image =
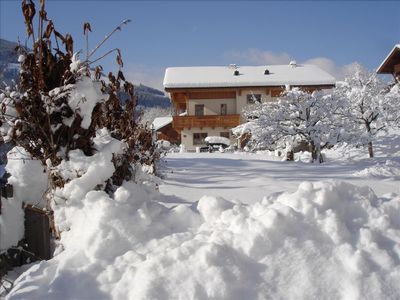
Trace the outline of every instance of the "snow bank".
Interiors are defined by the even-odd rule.
[[[8,183],[13,185],[13,198],[2,198],[2,207],[0,217],[0,252],[16,245],[24,237],[24,213],[22,208],[23,203],[35,205],[41,207],[45,207],[46,203],[42,202],[42,197],[47,188],[47,174],[39,161],[33,160],[27,152],[22,147],[14,147],[7,155],[8,162],[5,169],[11,175],[8,179]]]
[[[14,186],[13,187],[14,200],[28,204],[36,205],[42,207],[46,205],[43,203],[42,198],[47,189],[47,179],[48,175],[45,168],[40,161],[33,159],[25,149],[21,147],[14,147],[7,155],[7,160],[6,171],[11,174],[7,182]]]
[[[391,199],[378,198],[369,187],[362,188],[343,182],[303,182],[294,193],[273,194],[251,205],[235,204],[221,198],[202,197],[195,208],[182,205],[169,209],[151,200],[150,195],[140,186],[133,183],[126,183],[118,189],[113,200],[104,192],[92,191],[86,194],[79,206],[73,203],[62,208],[70,221],[70,229],[62,234],[64,249],[51,260],[39,263],[26,272],[18,280],[8,299],[73,299],[312,299],[399,299],[400,293],[400,197],[392,195]]]
[[[91,123],[91,119],[93,110],[97,103],[103,101],[105,96],[101,91],[101,82],[92,81],[89,77],[84,76],[79,80],[69,92],[69,96],[68,103],[70,107],[82,117],[81,128],[88,129]],[[72,117],[64,121],[69,127],[72,123],[74,117]]]
[[[388,159],[390,160],[386,160],[383,162],[379,162],[372,166],[366,167],[365,169],[358,171],[354,172],[353,175],[359,177],[388,177],[394,179],[399,179],[400,177],[400,162],[395,161]]]
[[[22,209],[22,203],[13,199],[2,198],[1,201],[2,206],[1,210],[0,219],[0,254],[4,251],[13,246],[17,246],[17,243],[23,238],[24,234],[24,213]]]

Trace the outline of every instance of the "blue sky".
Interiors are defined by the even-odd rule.
[[[56,28],[63,33],[69,32],[73,35],[75,42],[75,50],[84,49],[84,39],[82,33],[82,24],[87,21],[91,23],[93,31],[90,40],[91,48],[105,35],[124,19],[133,20],[121,32],[117,32],[99,52],[101,54],[114,47],[120,48],[123,54],[125,75],[136,83],[141,82],[161,89],[164,69],[169,66],[226,65],[232,63],[240,65],[285,64],[293,59],[301,63],[315,63],[339,78],[347,66],[357,61],[370,69],[376,69],[395,44],[400,42],[400,1],[217,1],[54,1],[48,0],[46,4],[49,18],[54,20]],[[19,0],[0,0],[0,37],[10,40],[25,40],[25,31]],[[101,62],[106,71],[116,70],[113,56]]]

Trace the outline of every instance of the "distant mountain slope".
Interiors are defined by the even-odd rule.
[[[17,62],[17,56],[15,50],[15,49],[18,44],[14,42],[12,42],[2,39],[0,39],[0,59],[2,62],[13,63]]]
[[[17,61],[18,57],[15,49],[18,44],[14,42],[11,42],[0,38],[0,82],[6,82],[8,85],[12,80],[17,78],[18,74],[18,70]]]
[[[6,82],[8,85],[13,80],[17,79],[19,67],[17,62],[18,58],[15,48],[18,44],[14,42],[8,41],[0,38],[0,82]],[[138,106],[143,108],[150,107],[160,107],[167,108],[171,106],[169,98],[165,96],[163,92],[154,88],[150,87],[141,84],[135,87],[135,91],[138,99]]]
[[[162,91],[140,84],[141,85],[135,87],[136,94],[138,98],[138,104],[139,106],[148,107],[155,107],[157,106],[166,108],[171,106],[171,104],[169,98],[165,96],[165,95]]]

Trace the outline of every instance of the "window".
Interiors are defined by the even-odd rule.
[[[220,136],[223,137],[228,138],[229,140],[230,136],[229,132],[220,132]]]
[[[227,104],[221,104],[220,110],[220,114],[223,115],[227,115]]]
[[[257,102],[261,102],[261,94],[247,94],[247,103],[249,104],[253,104]]]
[[[193,133],[193,145],[200,145],[205,144],[204,140],[207,136],[207,133]]]
[[[195,107],[195,116],[203,116],[204,114],[204,105],[202,104],[196,104]]]
[[[247,122],[248,121],[256,120],[260,117],[256,116],[248,116],[247,118]]]

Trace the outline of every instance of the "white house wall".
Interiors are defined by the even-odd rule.
[[[273,101],[276,99],[267,94],[265,89],[261,90],[257,89],[242,89],[236,93],[236,99],[189,99],[187,110],[189,116],[195,115],[195,105],[204,105],[204,115],[220,115],[221,111],[221,104],[227,104],[227,114],[241,114],[241,123],[247,122],[242,114],[243,108],[248,105],[247,102],[247,94],[261,94],[262,101]],[[230,132],[230,128],[217,127],[215,128],[194,128],[188,129],[186,128],[181,131],[181,141],[185,146],[188,151],[195,151],[195,148],[203,145],[193,145],[193,133],[207,133],[208,136],[220,136],[220,132]]]
[[[243,116],[242,112],[244,107],[248,105],[247,102],[247,95],[250,94],[261,94],[261,97],[262,101],[271,101],[277,98],[270,97],[270,94],[266,94],[266,90],[246,89],[244,89],[239,92],[237,92],[236,108],[237,114],[241,114],[241,123],[247,122]]]
[[[207,136],[220,136],[221,131],[222,132],[230,132],[230,128],[217,127],[213,129],[211,128],[201,128],[203,129],[197,128],[185,129],[181,131],[181,141],[185,146],[187,151],[195,151],[196,147],[200,147],[206,145],[193,145],[193,134],[196,133],[207,133]],[[232,139],[231,142],[233,141]]]

